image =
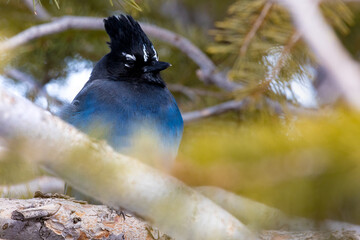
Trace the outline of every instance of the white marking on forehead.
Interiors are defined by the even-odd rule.
[[[147,53],[145,44],[143,44],[143,50],[144,58],[144,62],[147,62],[148,58],[148,53]]]
[[[126,57],[126,60],[134,60],[135,62],[136,58],[134,55],[128,54],[124,52],[122,52],[122,55]]]
[[[126,67],[131,68],[129,64],[124,64]]]
[[[154,54],[153,59],[154,57],[157,62],[159,60],[158,55],[153,45],[151,46],[153,51],[154,51]]]

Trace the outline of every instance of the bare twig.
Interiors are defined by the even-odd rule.
[[[311,47],[321,63],[327,71],[333,75],[336,83],[343,92],[346,100],[349,104],[351,106],[360,111],[360,71],[359,64],[353,60],[349,54],[342,45],[333,31],[326,22],[319,9],[318,4],[319,1],[311,0],[278,0],[278,2],[283,3],[285,7],[289,10],[300,32],[310,47]]]
[[[193,90],[193,89],[187,87],[179,84],[167,84],[167,88],[168,87],[170,91],[175,92],[179,92],[183,94],[189,98],[190,100],[195,101],[197,99],[197,95]]]
[[[244,110],[247,106],[250,100],[250,96],[240,101],[233,100],[210,107],[199,110],[188,112],[182,114],[184,122],[189,123],[194,122],[206,118],[222,114],[226,112]],[[317,111],[319,110],[312,108],[308,108],[297,106],[291,103],[284,103],[283,105],[276,101],[266,98],[266,103],[278,114],[284,114],[290,112],[295,115],[306,116],[320,116],[323,115]]]
[[[23,0],[23,1],[28,8],[33,12],[34,12],[35,17],[41,20],[48,20],[50,19],[50,15],[41,4],[37,4],[39,3],[38,1],[28,0]],[[35,7],[34,5],[35,2]]]
[[[219,92],[211,91],[202,89],[186,87],[186,86],[179,84],[167,84],[167,88],[168,87],[170,91],[177,92],[179,92],[187,96],[188,98],[192,100],[196,100],[198,97],[199,96],[206,96],[218,98],[223,98],[224,96],[224,94]]]
[[[270,10],[273,4],[273,2],[266,2],[261,12],[250,30],[245,37],[244,40],[243,44],[240,50],[240,56],[245,56],[245,55],[250,44],[252,40],[256,33],[259,29]]]
[[[228,111],[237,110],[241,109],[245,107],[247,103],[247,100],[235,101],[237,100],[233,100],[221,104],[206,108],[197,111],[189,112],[183,114],[183,119],[185,123],[187,123],[191,122],[205,118],[212,116],[218,115]]]

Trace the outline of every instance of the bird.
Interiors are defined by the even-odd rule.
[[[83,132],[93,137],[104,140],[115,150],[123,154],[135,157],[147,164],[162,170],[167,171],[172,168],[181,140],[184,126],[182,116],[176,101],[170,92],[161,76],[160,72],[171,66],[169,63],[160,61],[157,53],[152,43],[141,28],[140,24],[129,15],[112,16],[104,19],[104,27],[110,38],[109,46],[111,50],[95,64],[89,79],[71,103],[64,106],[59,115],[64,120]],[[82,194],[72,191],[79,196],[74,198],[83,198]]]

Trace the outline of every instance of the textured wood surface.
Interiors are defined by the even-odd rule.
[[[61,239],[113,239],[165,239],[165,236],[160,236],[159,232],[153,230],[146,222],[127,213],[122,214],[114,210],[102,205],[97,205],[81,204],[70,200],[58,198],[33,198],[35,199],[22,200],[0,199],[0,238],[5,239],[26,239],[30,240],[37,239],[50,239],[54,240]]]

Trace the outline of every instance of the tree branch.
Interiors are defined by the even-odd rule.
[[[33,12],[34,12],[35,17],[39,19],[40,20],[49,20],[50,18],[50,14],[44,9],[39,1],[27,0],[23,0],[23,1],[28,8]],[[34,5],[35,2],[35,7]]]
[[[278,60],[276,64],[271,72],[271,75],[268,77],[272,80],[276,78],[279,74],[284,65],[286,58],[296,43],[300,40],[301,36],[301,34],[297,31],[295,31],[291,36],[289,41],[283,48],[280,55]]]
[[[317,56],[320,62],[326,69],[330,73],[334,76],[336,83],[344,93],[344,96],[349,105],[360,111],[360,71],[359,64],[355,62],[344,48],[333,31],[326,22],[321,13],[318,7],[319,0],[315,1],[316,0],[279,0],[277,1],[284,4],[284,5],[290,12],[298,29],[308,44]]]
[[[98,200],[111,207],[117,208],[121,206],[130,211],[136,213],[151,222],[160,229],[172,237],[179,239],[253,239],[252,235],[246,227],[230,214],[194,190],[186,186],[178,180],[146,165],[135,159],[119,154],[103,142],[95,143],[89,140],[84,134],[34,105],[24,98],[11,95],[0,87],[0,134],[9,141],[14,138],[23,140],[21,144],[17,142],[15,151],[26,161],[39,164],[56,176],[61,177],[65,181],[82,192]]]
[[[102,205],[97,205],[81,204],[77,202],[60,195],[56,196],[37,194],[41,195],[36,198],[24,200],[14,199],[0,199],[0,235],[5,239],[23,239],[46,240],[75,239],[136,239],[140,240],[157,239],[173,239],[149,225],[149,223],[139,218],[132,214],[114,210]],[[360,236],[359,226],[348,224],[337,223],[331,220],[323,230],[309,229],[304,229],[292,232],[287,229],[288,221],[281,227],[283,231],[265,230],[261,231],[257,239],[264,240],[277,239],[288,240],[310,240],[331,239],[335,240],[346,239],[358,239]],[[273,215],[278,210],[269,208],[253,201],[235,196],[220,189],[206,187],[201,189],[201,191],[213,198],[217,203],[226,205],[235,204],[241,209],[253,213],[256,219],[260,211],[260,215],[268,211],[270,215],[267,219],[271,220]],[[192,236],[190,239],[205,239]],[[213,239],[224,239],[222,237]],[[271,225],[274,223],[267,223]]]
[[[263,22],[270,10],[273,5],[273,2],[266,2],[261,12],[253,25],[251,29],[245,37],[244,40],[243,44],[240,50],[240,56],[244,57],[250,44],[257,31],[258,31]]]
[[[0,199],[0,235],[6,239],[24,239],[49,240],[72,239],[154,239],[154,235],[159,238],[164,235],[153,229],[147,222],[127,213],[116,212],[108,207],[100,205],[84,205],[69,200],[58,198],[33,198],[35,199],[21,200],[17,199],[13,200],[7,199]]]
[[[40,94],[40,96],[41,96],[45,97],[48,102],[50,102],[54,103],[59,106],[63,105],[65,103],[62,101],[54,97],[49,95],[45,88],[40,85],[32,76],[17,69],[13,68],[6,68],[4,71],[5,75],[17,81],[27,84],[30,89],[34,90]]]
[[[229,80],[224,73],[218,71],[214,64],[199,48],[194,45],[187,39],[168,30],[150,24],[140,23],[145,32],[151,36],[176,47],[183,52],[197,64],[200,68],[197,72],[199,79],[206,83],[214,84],[218,87],[227,91],[233,91],[242,88],[240,84],[229,81]],[[15,48],[35,39],[45,36],[65,31],[69,29],[90,30],[103,30],[103,25],[102,18],[67,16],[54,19],[52,22],[39,25],[30,28],[0,43],[0,49],[7,50]],[[220,114],[227,111],[241,108],[241,103],[230,103],[216,107],[211,107],[207,109],[184,114],[185,116],[185,121],[191,121],[205,117]]]
[[[144,31],[151,36],[176,47],[183,52],[198,65],[200,69],[197,74],[200,79],[206,83],[214,84],[221,88],[231,91],[241,87],[240,85],[229,81],[224,74],[218,71],[215,65],[199,48],[194,45],[187,39],[168,30],[146,23],[140,23]],[[53,19],[52,22],[31,27],[16,35],[0,43],[0,48],[4,51],[10,50],[27,43],[35,39],[49,35],[62,32],[70,29],[89,30],[103,30],[103,18],[68,16]]]
[[[103,30],[103,23],[101,18],[85,17],[69,16],[65,16],[60,18],[55,18],[52,22],[38,25],[31,27],[16,35],[0,43],[0,48],[4,51],[10,50],[14,48],[18,47],[31,41],[38,38],[72,29]]]
[[[212,116],[218,115],[228,111],[234,110],[238,110],[244,108],[247,104],[247,100],[235,101],[237,100],[233,100],[221,104],[195,111],[185,113],[182,115],[185,123],[193,122],[198,120]]]
[[[29,182],[8,186],[0,186],[0,197],[23,198],[24,196],[28,196],[29,194],[33,195],[34,192],[39,191],[47,193],[60,193],[64,191],[65,182],[60,179],[53,177],[43,176],[35,179]]]
[[[202,89],[192,88],[179,84],[167,84],[167,88],[168,87],[170,91],[175,92],[179,92],[185,95],[190,99],[194,101],[195,99],[196,101],[198,95],[203,96],[208,96],[218,98],[223,98],[224,96],[224,94],[219,92],[211,91]]]

